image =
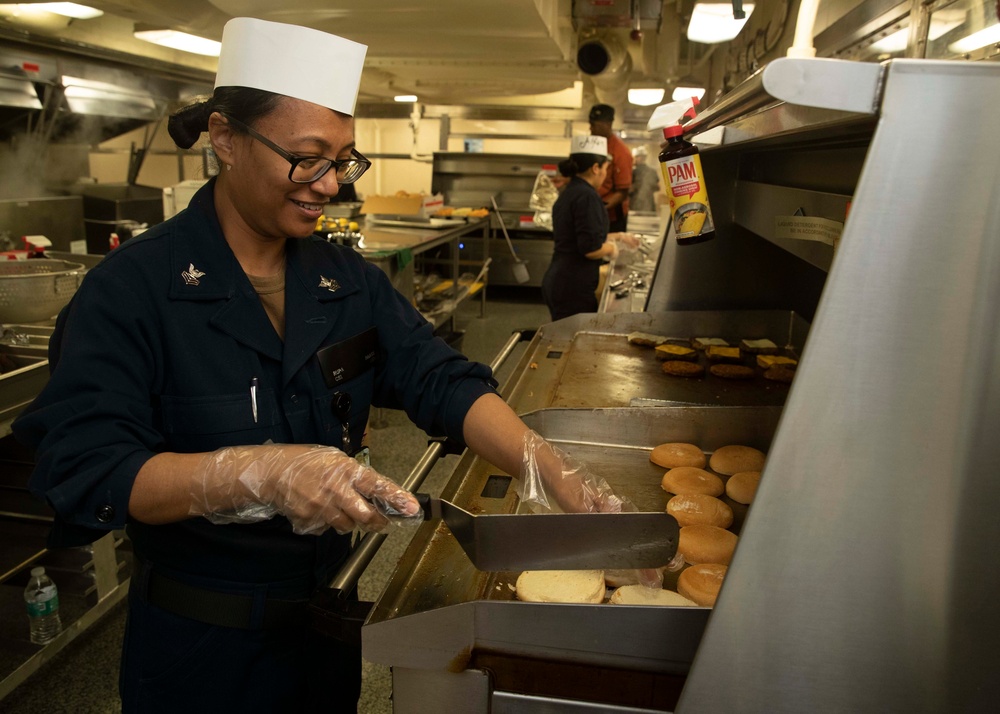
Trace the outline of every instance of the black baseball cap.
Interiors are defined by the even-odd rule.
[[[596,104],[590,109],[589,118],[589,122],[613,122],[615,114],[615,110],[612,106],[605,104]]]

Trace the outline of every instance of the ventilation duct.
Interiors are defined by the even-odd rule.
[[[581,72],[590,77],[594,88],[594,92],[598,102],[621,108],[625,104],[632,64],[630,55],[621,41],[611,33],[605,33],[580,40],[577,54],[577,65]]]

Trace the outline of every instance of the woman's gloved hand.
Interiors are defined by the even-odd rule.
[[[610,252],[607,257],[613,260],[617,258],[619,254],[618,244],[614,240],[609,240],[604,243],[604,246],[610,249]]]
[[[546,510],[553,511],[592,513],[596,512],[613,513],[636,511],[635,506],[626,498],[616,495],[605,479],[595,475],[582,463],[560,449],[550,444],[530,428],[523,436],[523,453],[518,492],[521,501],[536,504]],[[639,582],[650,587],[662,587],[663,571],[654,569],[644,569],[634,571]]]
[[[634,234],[625,232],[616,232],[608,235],[608,239],[618,244],[624,245],[631,249],[637,249],[640,243],[640,240],[638,236]]]
[[[523,453],[518,494],[522,501],[537,504],[547,510],[558,512],[622,512],[636,509],[627,500],[616,495],[605,480],[592,474],[586,466],[561,450],[550,444],[530,428],[523,436]]]
[[[331,527],[343,534],[358,528],[367,531],[384,530],[392,516],[411,517],[421,512],[414,496],[393,482],[335,448],[311,445],[267,445],[223,448],[206,455],[193,478],[191,514],[204,516],[216,523],[250,523],[268,519],[277,514],[285,515],[297,534],[319,534]]]

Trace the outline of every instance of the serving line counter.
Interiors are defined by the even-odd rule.
[[[692,126],[691,133],[722,126],[723,143],[702,153],[718,224],[715,242],[682,248],[666,242],[646,312],[577,316],[539,329],[503,394],[532,427],[587,463],[645,509],[661,509],[665,500],[648,450],[663,441],[691,441],[707,452],[736,441],[768,452],[760,489],[740,531],[740,541],[715,609],[522,603],[512,599],[513,574],[475,571],[445,526],[423,523],[361,631],[366,659],[393,667],[394,711],[533,712],[917,712],[990,711],[1000,699],[1000,651],[994,646],[1000,612],[993,604],[1000,582],[992,551],[998,539],[1000,395],[1000,146],[991,117],[1000,115],[1000,64],[903,60],[869,65],[823,60],[776,60]],[[802,357],[792,385],[722,392],[707,378],[693,387],[663,374],[624,337],[635,330],[671,336],[767,337]],[[520,509],[510,477],[466,453],[441,496],[472,512],[509,513]],[[844,225],[830,241],[802,240],[785,220],[799,213]]]

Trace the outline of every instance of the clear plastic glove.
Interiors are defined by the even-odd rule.
[[[204,516],[215,523],[250,523],[268,519],[277,514],[284,515],[291,523],[295,533],[317,535],[332,527],[341,535],[357,528],[367,531],[381,531],[392,521],[407,521],[421,512],[415,497],[396,484],[336,448],[311,445],[269,445],[223,448],[206,455],[200,464],[193,483],[191,514]]]
[[[631,249],[637,249],[640,243],[640,238],[635,234],[623,232],[609,233],[608,239],[618,244],[623,245]]]
[[[610,246],[611,252],[607,257],[612,260],[616,259],[619,255],[619,251],[618,244],[614,241],[609,240],[605,242],[604,246]]]
[[[523,451],[518,492],[521,501],[538,506],[542,510],[557,512],[593,512],[616,513],[638,510],[628,499],[617,495],[606,481],[590,472],[585,465],[546,441],[533,430],[527,430],[523,438]],[[636,577],[639,582],[650,587],[662,587],[663,571],[654,569],[635,570]]]

